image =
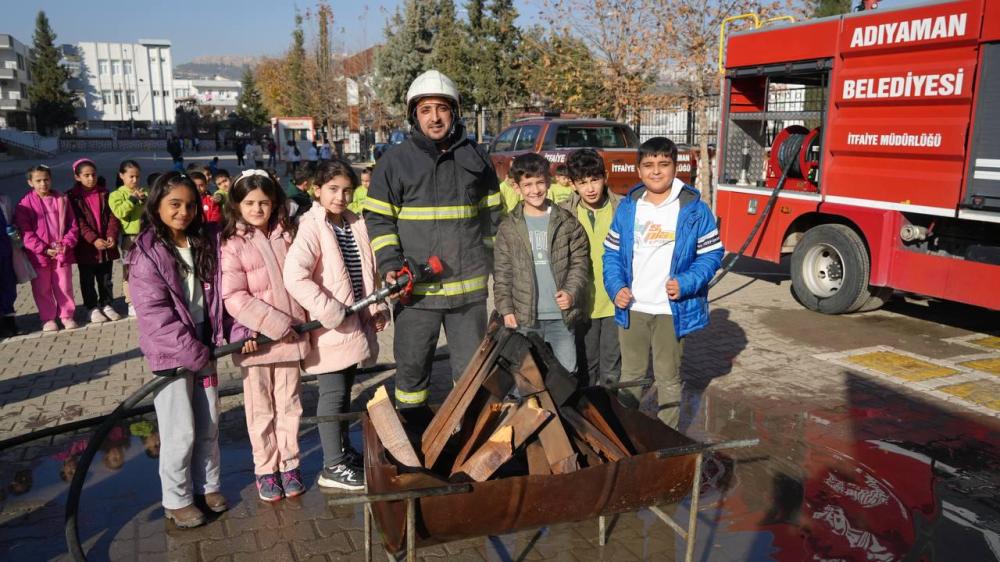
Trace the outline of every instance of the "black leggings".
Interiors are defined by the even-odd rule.
[[[351,398],[351,389],[354,383],[356,368],[352,367],[345,370],[317,375],[319,395],[316,416],[325,416],[349,411]],[[344,459],[344,445],[349,444],[348,433],[349,424],[346,420],[337,422],[325,422],[317,424],[323,451],[324,466],[329,467],[342,463]]]

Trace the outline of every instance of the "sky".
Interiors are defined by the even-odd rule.
[[[40,9],[46,12],[60,44],[87,41],[118,42],[134,42],[140,39],[167,39],[171,41],[175,64],[185,63],[198,56],[241,55],[249,56],[280,55],[290,44],[296,8],[303,11],[315,7],[315,0],[138,0],[3,0],[0,33],[9,33],[24,44],[31,44],[36,15]],[[352,0],[330,0],[335,19],[335,46],[351,54],[381,41],[387,16],[392,13],[403,0],[377,0],[371,3]],[[522,14],[519,24],[536,11],[539,0],[516,0],[515,4]],[[465,3],[457,0],[457,7]]]

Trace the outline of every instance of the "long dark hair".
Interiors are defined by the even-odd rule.
[[[247,195],[256,189],[260,189],[270,200],[272,204],[272,210],[268,225],[269,233],[278,225],[291,235],[295,235],[295,226],[288,220],[287,203],[287,195],[279,186],[278,180],[273,177],[269,172],[265,175],[260,174],[261,170],[247,170],[239,175],[231,185],[227,202],[224,208],[224,225],[221,239],[226,240],[236,235],[238,225],[242,220],[240,205]]]
[[[187,188],[193,193],[195,204],[195,217],[185,230],[193,255],[195,276],[204,282],[213,280],[216,272],[217,264],[217,251],[213,236],[206,225],[198,191],[192,180],[187,175],[174,171],[162,175],[156,179],[148,196],[141,223],[143,230],[151,229],[158,242],[164,245],[174,258],[179,271],[184,275],[190,274],[190,269],[181,258],[175,244],[169,227],[163,223],[159,216],[159,207],[163,198],[174,189]]]
[[[141,168],[137,161],[132,159],[128,159],[121,162],[116,179],[116,187],[120,187],[124,185],[120,175],[123,174],[130,168],[135,168],[141,175]]]

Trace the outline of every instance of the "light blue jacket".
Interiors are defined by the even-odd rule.
[[[675,333],[678,339],[708,325],[709,318],[707,296],[707,286],[719,268],[724,253],[715,217],[709,207],[700,200],[700,193],[694,188],[685,184],[678,198],[680,205],[673,252],[669,275],[679,283],[681,294],[679,299],[669,301],[673,317]],[[645,186],[641,184],[630,190],[627,196],[620,201],[607,237],[604,243],[603,268],[604,284],[612,301],[621,289],[632,285],[633,244],[637,201],[645,192]],[[615,316],[617,324],[627,329],[629,325],[629,310],[616,307]]]

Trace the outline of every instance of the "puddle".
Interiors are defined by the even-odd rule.
[[[1000,427],[995,420],[945,411],[850,374],[844,396],[766,401],[708,391],[687,433],[701,441],[760,437],[760,446],[709,456],[704,469],[697,544],[698,560],[865,561],[938,560],[1000,560]],[[155,429],[150,417],[121,426],[94,461],[81,502],[81,534],[91,560],[129,560],[169,551],[179,559],[204,559],[241,552],[276,553],[280,547],[293,549],[297,556],[318,552],[344,557],[358,554],[361,520],[358,508],[329,509],[314,483],[322,461],[317,433],[312,427],[301,435],[302,470],[310,490],[301,498],[268,505],[256,501],[250,452],[239,409],[224,412],[221,436],[224,492],[232,509],[220,520],[193,531],[179,531],[164,523],[159,505]],[[67,438],[27,459],[0,465],[0,561],[64,558],[63,515],[68,480],[86,437]],[[491,560],[511,560],[523,545],[541,556],[574,555],[582,559],[683,559],[685,545],[648,511],[622,516],[611,533],[609,545],[600,550],[593,541],[597,523],[590,521],[494,538],[472,540],[466,543]],[[689,500],[665,509],[678,521],[688,520]],[[433,546],[432,555],[446,557],[457,553]],[[355,426],[351,440],[360,448],[360,433]]]

